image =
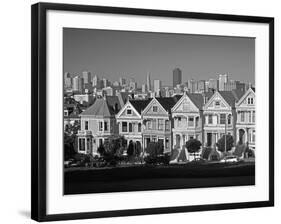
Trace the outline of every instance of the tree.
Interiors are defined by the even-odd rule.
[[[202,145],[200,141],[196,139],[191,139],[186,142],[186,147],[189,153],[193,153],[193,154],[195,158],[195,153],[197,153],[200,149],[201,145]]]
[[[233,136],[232,137],[229,133],[228,135],[224,135],[220,138],[216,144],[216,147],[217,145],[219,151],[221,152],[225,152],[225,151],[227,152],[231,150],[234,145],[234,141]],[[225,145],[225,141],[226,143],[226,148]]]
[[[77,152],[75,150],[75,140],[76,136],[74,135],[69,135],[65,133],[64,134],[64,160],[69,160],[67,159],[73,158],[73,157]]]
[[[98,147],[97,152],[102,156],[104,156],[105,152],[105,149],[103,144],[102,144]]]
[[[135,154],[135,145],[133,141],[131,140],[129,143],[127,150],[127,153],[129,157],[133,157]]]
[[[163,144],[160,142],[149,142],[149,143],[145,151],[147,152],[145,153],[148,153],[150,157],[156,157],[163,154],[164,148]]]

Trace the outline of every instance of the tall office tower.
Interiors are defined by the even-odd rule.
[[[208,90],[218,90],[218,87],[219,83],[218,85],[219,81],[216,79],[209,79],[208,88]]]
[[[198,93],[202,93],[206,92],[206,84],[205,80],[201,80],[197,82],[198,84],[197,83],[198,87],[197,85],[197,91]]]
[[[150,76],[150,72],[148,72],[147,74],[146,83],[148,92],[149,91],[151,91],[151,83]]]
[[[154,91],[156,96],[159,97],[160,96],[161,86],[161,81],[159,80],[154,80]]]
[[[182,72],[179,68],[175,68],[173,71],[173,87],[177,87],[175,86],[182,83]]]
[[[103,86],[104,88],[109,86],[109,82],[108,79],[104,78],[102,78],[103,84]]]
[[[142,84],[142,93],[146,93],[147,91],[147,85],[146,84]]]
[[[122,87],[126,85],[126,78],[120,77],[119,81],[120,85],[121,87],[122,85]]]
[[[94,87],[98,87],[98,85],[99,79],[97,75],[95,75],[92,80],[92,86]]]
[[[190,80],[188,80],[188,88],[190,92],[191,93],[195,93],[196,92],[198,87],[197,82],[196,80],[192,79]]]
[[[84,84],[90,84],[91,82],[91,72],[87,71],[83,71],[82,74],[82,76],[84,80]]]
[[[225,84],[226,83],[228,82],[228,75],[226,74],[222,75],[221,73],[219,76],[219,91],[224,91],[225,89],[224,90]]]
[[[66,72],[64,75],[64,88],[68,89],[71,88],[72,88],[72,78],[70,73]]]
[[[82,93],[84,90],[84,79],[78,76],[75,76],[73,79],[72,87],[73,91],[76,91]]]

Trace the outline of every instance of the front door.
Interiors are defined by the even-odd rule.
[[[207,133],[207,146],[210,147],[211,147],[212,143],[212,133]]]

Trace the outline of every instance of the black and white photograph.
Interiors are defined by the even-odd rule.
[[[79,194],[178,189],[221,187],[255,185],[256,133],[255,38],[251,37],[223,36],[117,30],[73,28],[63,27],[63,67],[61,77],[63,81],[63,137],[64,195]]]

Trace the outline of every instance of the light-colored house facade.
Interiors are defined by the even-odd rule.
[[[131,100],[126,103],[118,113],[116,116],[116,119],[119,131],[119,134],[124,137],[127,142],[127,146],[128,145],[130,141],[136,143],[136,147],[140,147],[143,151],[142,129],[143,131],[143,122],[141,114],[143,110],[149,104],[150,100]]]
[[[254,89],[250,88],[246,91],[246,92],[236,104],[237,119],[236,126],[236,134],[237,144],[248,144],[249,148],[251,149],[255,149],[255,143],[256,139],[255,126],[256,119],[255,108],[255,93]]]
[[[243,93],[238,93],[230,91],[216,91],[213,95],[203,107],[204,123],[204,146],[211,147],[215,148],[215,145],[220,138],[225,134],[229,134],[233,136],[235,143],[236,141],[236,119],[237,119],[235,106],[235,102],[238,101],[242,94]]]
[[[203,105],[203,96],[200,94],[195,94],[185,93],[181,98],[174,106],[171,110],[174,126],[172,130],[173,140],[173,149],[181,149],[189,139],[197,139],[203,142],[203,121],[202,123],[203,111],[202,109]]]
[[[80,114],[81,120],[81,130],[77,133],[78,143],[78,147],[77,151],[80,153],[89,154],[89,153],[94,155],[97,154],[97,150],[100,145],[104,144],[105,140],[110,139],[117,138],[119,131],[118,126],[116,122],[115,115],[119,112],[120,108],[120,104],[118,98],[114,96],[107,96],[96,99],[95,103],[86,110]]]
[[[150,142],[157,142],[162,143],[164,148],[164,152],[171,152],[172,146],[172,123],[171,114],[170,110],[175,104],[178,99],[177,97],[168,97],[166,98],[153,98],[150,102],[146,107],[142,113],[143,125],[143,147],[146,148]]]

